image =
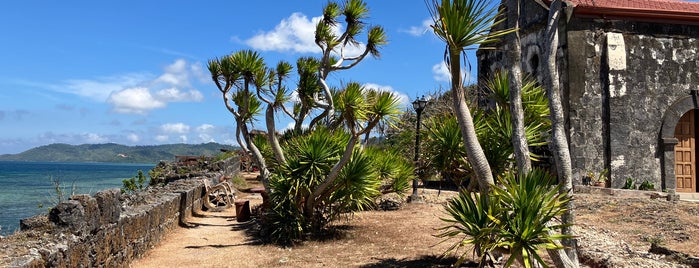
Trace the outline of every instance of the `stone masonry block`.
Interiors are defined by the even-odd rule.
[[[112,189],[101,191],[95,194],[95,199],[97,200],[100,211],[100,225],[109,224],[118,222],[120,216],[121,210],[120,203],[119,198],[120,200],[121,193],[119,189]]]
[[[71,197],[71,200],[75,200],[79,202],[83,207],[85,213],[83,217],[83,220],[85,224],[85,231],[92,233],[95,230],[99,228],[100,224],[100,213],[96,199],[95,199],[89,195],[84,194],[80,195],[75,195]]]

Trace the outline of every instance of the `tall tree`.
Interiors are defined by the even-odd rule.
[[[432,27],[436,35],[446,43],[445,54],[445,62],[451,73],[451,91],[455,113],[460,126],[468,158],[475,172],[479,183],[479,187],[482,192],[488,193],[490,186],[494,184],[494,181],[490,166],[476,135],[472,116],[465,98],[464,82],[461,70],[461,58],[468,49],[475,49],[478,44],[483,48],[490,44],[497,42],[497,38],[509,33],[509,30],[492,30],[493,26],[502,22],[501,14],[496,7],[489,6],[490,1],[482,0],[444,0],[440,2],[433,0],[427,5],[433,20]]]
[[[556,61],[557,48],[559,43],[558,39],[559,23],[562,10],[562,0],[553,0],[550,5],[547,24],[545,30],[545,39],[543,40],[544,56],[545,61],[543,67],[544,83],[549,101],[549,107],[551,112],[552,134],[552,141],[550,145],[553,153],[560,186],[558,191],[572,194],[572,169],[571,160],[567,137],[565,131],[565,121],[560,92],[560,84]],[[562,222],[567,226],[560,231],[563,235],[574,235],[571,225],[575,223],[573,200],[567,204],[567,210],[562,216]],[[561,242],[566,246],[566,254],[573,263],[565,267],[578,267],[577,247],[575,239],[566,239]]]
[[[322,54],[319,63],[318,76],[319,82],[323,95],[317,94],[313,100],[316,105],[324,109],[322,113],[313,119],[310,124],[310,128],[324,120],[330,125],[334,122],[335,106],[331,90],[326,80],[330,73],[340,70],[346,70],[352,68],[361,62],[368,55],[380,57],[379,49],[388,42],[384,30],[381,26],[373,26],[369,28],[366,43],[361,54],[357,55],[347,55],[345,50],[349,47],[355,47],[361,45],[357,38],[363,31],[366,26],[364,21],[368,16],[369,10],[364,1],[360,0],[347,0],[342,7],[337,2],[330,2],[325,6],[322,20],[316,25],[315,36],[315,43],[320,47]],[[338,36],[336,32],[336,27],[339,23],[339,16],[344,16],[345,26],[345,31]]]
[[[505,4],[507,17],[507,27],[515,30],[508,36],[508,43],[512,46],[508,53],[509,65],[509,80],[510,86],[509,107],[512,119],[513,129],[512,142],[514,155],[516,160],[519,174],[527,174],[531,169],[531,163],[530,154],[525,134],[524,112],[522,104],[522,84],[521,61],[521,42],[519,32],[520,6],[520,0],[505,0]]]
[[[262,108],[260,100],[252,93],[250,87],[261,84],[259,75],[265,72],[266,68],[263,60],[258,53],[248,50],[242,50],[218,59],[213,59],[208,62],[208,68],[217,87],[221,93],[227,110],[233,115],[236,121],[236,135],[241,147],[245,146],[253,156],[257,162],[261,171],[262,182],[269,191],[269,174],[264,157],[258,147],[252,142],[250,130],[248,124],[252,122],[256,116],[260,113]],[[241,137],[244,142],[241,142]]]

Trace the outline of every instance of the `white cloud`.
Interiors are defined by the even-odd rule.
[[[107,102],[113,105],[115,111],[119,113],[130,113],[143,114],[150,110],[165,107],[166,103],[155,98],[146,87],[137,87],[135,88],[128,88],[112,93],[108,98]]]
[[[100,102],[106,102],[112,105],[115,112],[122,113],[143,114],[152,109],[164,108],[170,102],[203,101],[203,94],[192,85],[193,80],[204,84],[208,78],[201,63],[190,63],[182,59],[177,59],[171,64],[164,67],[162,75],[156,76],[146,73],[132,73],[120,75],[98,77],[94,79],[70,79],[57,84],[51,84],[31,81],[13,80],[11,82],[22,85],[45,88],[55,92],[70,94]]]
[[[402,30],[402,32],[405,32],[413,36],[419,37],[429,32],[431,32],[431,26],[433,22],[434,21],[430,18],[423,20],[421,25],[419,26],[413,26],[406,30]]]
[[[200,91],[194,90],[190,90],[186,92],[180,90],[176,88],[166,88],[168,89],[163,89],[156,92],[155,96],[159,99],[166,102],[171,102],[194,101],[199,101],[203,100],[203,96]]]
[[[311,19],[301,13],[292,13],[287,19],[283,19],[272,31],[261,33],[245,41],[245,43],[255,49],[266,51],[289,51],[305,53],[306,52],[321,52],[314,41],[315,37],[315,27],[318,21],[320,21],[321,17],[315,17]]]
[[[196,127],[196,131],[202,133],[207,133],[213,130],[214,130],[215,127],[213,125],[209,124],[203,124],[201,125]]]
[[[214,125],[208,124],[203,124],[196,127],[195,130],[198,134],[198,142],[203,143],[214,142],[216,141],[213,137],[212,135],[217,133],[216,128]]]
[[[102,77],[93,80],[81,79],[76,79],[68,80],[62,85],[57,85],[51,86],[51,89],[59,92],[72,94],[91,99],[99,102],[104,101],[109,97],[111,93],[126,88],[136,86],[149,79],[150,79],[150,75],[144,73],[140,74],[136,73],[122,75]]]
[[[131,133],[126,136],[127,140],[133,143],[136,143],[140,141],[140,139],[139,135],[135,134],[136,133]]]
[[[281,133],[286,131],[289,130],[293,129],[295,126],[295,122],[293,121],[289,122],[288,122],[286,126],[282,129],[280,130],[278,130],[276,131]],[[302,124],[301,127],[303,129],[307,129],[309,125],[307,124]]]
[[[432,66],[432,68],[433,78],[437,81],[445,82],[449,82],[451,79],[451,75],[445,63],[441,62]]]
[[[385,86],[371,83],[367,83],[363,85],[366,88],[371,88],[384,92],[391,92],[395,94],[399,99],[401,105],[405,105],[409,104],[409,97],[405,94],[401,92],[397,91],[390,86]]]
[[[168,134],[172,133],[177,134],[185,134],[189,132],[190,130],[190,126],[183,123],[168,123],[160,126],[160,130],[164,133],[168,133]]]
[[[314,17],[309,19],[306,15],[297,12],[292,14],[287,18],[282,20],[273,30],[267,32],[263,32],[244,41],[244,43],[255,49],[265,51],[289,51],[301,53],[320,53],[321,51],[315,42],[315,31],[316,25],[322,18],[322,16]],[[350,57],[358,56],[365,51],[365,44],[361,43],[356,46],[348,46],[344,48],[344,57]],[[337,25],[333,30],[336,35],[342,35],[342,25]],[[333,52],[339,55],[339,49]]]
[[[156,135],[155,138],[156,141],[163,143],[163,142],[167,142],[169,140],[169,136],[165,135]]]
[[[180,135],[179,138],[181,143],[187,143],[188,139],[189,138],[185,135]]]
[[[91,133],[85,133],[80,136],[82,136],[82,140],[84,143],[88,143],[92,144],[97,143],[104,143],[109,141],[109,139],[105,137],[100,136],[99,134]]]
[[[436,81],[445,82],[450,82],[451,80],[451,75],[450,70],[449,70],[444,62],[442,62],[432,66],[433,77]],[[470,80],[470,75],[465,69],[461,68],[462,80],[462,81],[466,82]]]

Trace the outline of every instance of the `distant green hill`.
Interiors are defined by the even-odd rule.
[[[233,146],[216,143],[194,144],[175,144],[144,146],[129,146],[110,143],[105,144],[86,144],[80,145],[58,144],[53,144],[37,147],[18,154],[8,154],[0,155],[0,160],[9,161],[31,161],[54,162],[99,162],[122,163],[157,163],[163,160],[170,161],[174,161],[176,155],[213,156],[221,153],[221,149],[232,150],[236,150],[239,148]]]

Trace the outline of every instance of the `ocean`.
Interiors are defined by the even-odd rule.
[[[145,174],[155,166],[154,164],[90,163],[25,162],[0,161],[0,235],[10,234],[19,229],[19,220],[40,214],[47,214],[49,209],[54,206],[58,199],[58,195],[53,182],[58,181],[67,199],[73,191],[76,194],[92,194],[105,189],[122,187],[122,180],[136,176],[139,169]]]

